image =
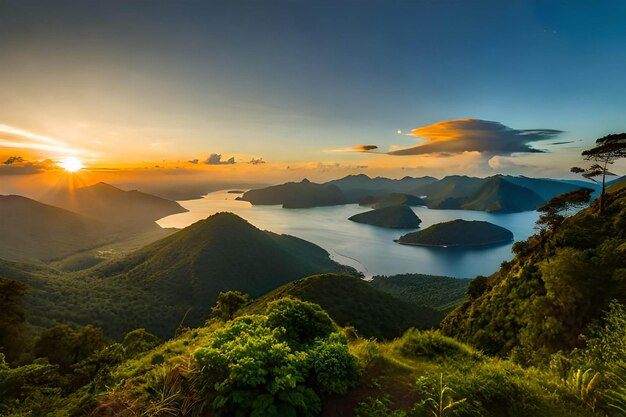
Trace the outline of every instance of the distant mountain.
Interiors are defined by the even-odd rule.
[[[359,206],[368,206],[377,209],[396,205],[419,206],[425,206],[426,204],[424,200],[419,197],[413,195],[402,193],[390,193],[376,196],[369,196],[364,198],[359,201]]]
[[[375,196],[391,193],[408,193],[417,188],[437,181],[436,178],[427,176],[423,177],[411,177],[407,176],[401,179],[392,179],[381,177],[371,178],[364,174],[357,175],[349,175],[343,178],[327,182],[325,185],[335,185],[343,192],[348,203],[356,203],[360,200],[366,197]]]
[[[415,228],[419,227],[421,221],[409,206],[405,205],[396,205],[373,210],[357,214],[350,217],[349,220],[374,226],[390,228],[397,228],[402,229]]]
[[[535,210],[539,206],[547,202],[536,193],[530,189],[525,187],[516,185],[512,183],[500,176],[495,176],[487,179],[475,192],[465,197],[444,200],[445,206],[441,205],[436,208],[476,210],[499,213],[509,213]]]
[[[427,184],[412,190],[410,194],[421,196],[425,196],[429,207],[434,208],[442,204],[443,201],[450,198],[460,198],[469,195],[480,187],[484,183],[485,179],[475,177],[461,176],[456,175],[452,176],[447,176],[438,181]]]
[[[397,242],[402,244],[424,246],[437,246],[442,247],[465,246],[480,246],[513,241],[513,234],[509,230],[491,223],[482,221],[469,221],[458,219],[452,221],[435,224],[423,230],[407,234],[400,237]]]
[[[332,318],[341,326],[352,326],[356,328],[358,333],[367,338],[373,337],[389,339],[400,336],[404,331],[411,327],[426,328],[437,325],[443,314],[434,309],[406,302],[373,287],[368,282],[354,276],[343,274],[324,274],[309,277],[286,284],[254,301],[243,313],[261,312],[270,301],[287,296],[291,296],[318,304],[327,311]]]
[[[570,183],[561,180],[557,180],[542,178],[533,178],[522,176],[508,176],[499,176],[507,181],[516,185],[530,189],[540,196],[543,200],[547,201],[555,197],[560,194],[567,192],[574,191],[583,187],[592,188],[593,184],[587,183],[583,181],[578,181]]]
[[[251,190],[246,192],[236,199],[247,201],[254,205],[281,205],[285,208],[309,208],[313,207],[338,205],[347,203],[345,197],[341,190],[336,185],[316,184],[305,179],[298,183],[292,182],[260,189]]]
[[[49,197],[50,203],[67,209],[83,215],[92,217],[117,228],[117,230],[126,233],[133,231],[159,228],[155,221],[166,216],[187,211],[181,206],[177,202],[158,197],[135,190],[125,191],[108,184],[101,182],[94,185],[77,189],[70,192],[64,192]]]
[[[439,311],[445,312],[449,312],[460,305],[464,300],[468,285],[471,280],[441,276],[436,276],[420,274],[400,274],[402,275],[384,276],[374,276],[369,283],[375,288],[390,294],[402,300],[420,305],[434,308]]]
[[[25,197],[14,195],[0,196],[0,254],[1,258],[13,260],[29,260],[48,261],[66,256],[80,250],[104,244],[108,239],[105,226],[101,222],[64,209],[41,203]]]
[[[210,309],[220,291],[229,290],[239,290],[256,297],[290,281],[317,273],[337,271],[345,268],[332,261],[325,250],[309,242],[287,235],[280,235],[258,229],[243,219],[231,213],[218,213],[120,259],[110,261],[100,265],[84,274],[84,279],[94,284],[98,282],[107,286],[115,285],[125,289],[123,297],[130,304],[117,313],[120,317],[149,310],[150,314],[140,314],[134,327],[145,327],[160,335],[171,335],[190,308],[184,324],[196,325],[209,315]],[[146,297],[147,301],[131,301]],[[121,300],[114,303],[118,306]]]

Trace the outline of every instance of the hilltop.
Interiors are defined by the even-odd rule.
[[[396,242],[408,245],[449,247],[460,246],[481,246],[513,241],[513,233],[504,228],[485,221],[469,221],[458,219],[452,221],[435,224],[423,230],[406,234],[400,237]]]
[[[407,176],[400,179],[393,179],[381,177],[371,178],[364,174],[350,175],[343,178],[327,182],[325,185],[335,185],[343,192],[348,203],[356,203],[365,198],[374,196],[378,196],[390,193],[409,193],[416,188],[438,181],[436,178],[428,176],[420,177],[413,177]]]
[[[353,326],[359,334],[366,338],[373,338],[390,339],[401,336],[406,330],[412,327],[421,328],[429,328],[437,325],[444,315],[432,308],[409,303],[379,290],[360,278],[345,274],[324,274],[309,277],[286,284],[258,298],[249,306],[243,310],[242,314],[258,313],[264,311],[268,303],[274,300],[289,296],[318,304],[327,311],[332,318],[341,326]]]
[[[348,217],[350,221],[381,227],[403,229],[417,228],[420,224],[422,222],[409,206],[405,205],[397,205],[371,210]]]
[[[304,179],[300,182],[293,182],[245,192],[242,196],[237,198],[239,200],[249,201],[252,205],[281,205],[285,208],[308,208],[312,207],[337,205],[346,203],[345,197],[339,188],[334,185],[317,184]]]
[[[489,179],[474,192],[466,197],[457,199],[447,199],[447,208],[459,208],[467,210],[477,210],[498,213],[508,213],[534,210],[546,201],[531,189],[516,185],[500,176],[496,176]]]
[[[48,261],[64,257],[81,250],[103,244],[111,239],[104,224],[94,219],[60,208],[41,203],[31,199],[15,195],[0,196],[0,234],[2,238],[0,242],[0,258],[25,261],[25,260]]]
[[[290,281],[317,273],[335,271],[342,268],[330,259],[328,253],[320,247],[298,238],[260,230],[232,213],[218,213],[124,257],[104,263],[85,273],[88,279],[121,283],[130,288],[129,298],[134,291],[153,297],[157,301],[148,302],[158,310],[170,309],[170,314],[161,313],[159,317],[144,317],[139,319],[141,325],[160,335],[172,333],[189,308],[185,324],[196,325],[208,315],[210,306],[220,291],[239,290],[256,297]]]
[[[125,191],[104,182],[101,182],[93,185],[49,196],[46,201],[56,206],[96,219],[106,224],[117,233],[124,235],[138,231],[154,230],[160,227],[154,222],[166,216],[187,211],[176,202],[135,190]]]

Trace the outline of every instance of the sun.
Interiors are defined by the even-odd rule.
[[[62,159],[61,160],[57,165],[62,168],[66,171],[72,173],[76,172],[84,168],[84,166],[80,160],[78,158],[74,157],[66,157]]]

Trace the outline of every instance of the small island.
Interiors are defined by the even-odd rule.
[[[417,228],[421,222],[421,220],[408,205],[396,205],[373,210],[355,215],[350,217],[349,220],[360,223],[381,227],[403,229]]]
[[[508,229],[483,221],[469,221],[459,219],[448,222],[439,223],[420,231],[409,233],[399,238],[396,242],[400,244],[422,246],[447,247],[483,246],[509,242],[513,241],[513,233]]]
[[[368,206],[377,209],[396,205],[417,206],[425,206],[426,204],[424,200],[417,196],[404,193],[390,193],[376,196],[369,196],[364,198],[359,201],[359,206]]]

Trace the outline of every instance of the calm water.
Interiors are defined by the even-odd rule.
[[[326,249],[338,262],[352,266],[369,276],[380,274],[419,273],[460,277],[471,277],[490,274],[498,269],[501,262],[512,258],[511,244],[482,248],[433,248],[408,246],[397,244],[393,240],[412,230],[392,230],[351,222],[346,219],[357,213],[369,210],[356,204],[306,209],[284,209],[279,206],[253,206],[247,202],[234,200],[238,195],[220,191],[207,194],[203,199],[178,202],[190,212],[172,215],[157,221],[163,227],[182,228],[218,212],[227,211],[235,213],[261,229],[295,236],[312,242]],[[511,230],[516,240],[524,240],[533,234],[533,227],[538,215],[537,211],[511,214],[491,214],[478,211],[456,210],[431,210],[425,207],[413,207],[414,212],[422,219],[421,229],[436,223],[457,219],[488,221]]]

